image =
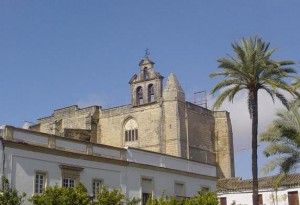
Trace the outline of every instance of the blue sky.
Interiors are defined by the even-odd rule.
[[[176,75],[186,93],[187,100],[193,102],[193,92],[204,90],[210,91],[213,85],[221,79],[209,79],[208,74],[218,69],[217,59],[232,53],[230,44],[242,37],[258,35],[271,44],[271,48],[278,48],[273,59],[290,59],[296,62],[295,68],[299,71],[300,55],[300,38],[299,0],[229,0],[225,1],[205,0],[178,1],[172,0],[136,0],[91,0],[87,1],[67,0],[42,1],[38,0],[0,0],[0,86],[1,90],[0,105],[0,125],[7,124],[21,127],[25,120],[35,122],[37,118],[50,115],[54,109],[76,104],[83,106],[98,104],[106,108],[126,104],[130,102],[130,88],[127,81],[139,70],[138,63],[143,58],[146,47],[151,52],[150,57],[155,63],[155,69],[166,77],[172,72]],[[222,108],[231,111],[235,145],[236,175],[245,178],[251,178],[250,122],[246,106],[246,95],[239,95],[233,105],[226,102]],[[272,120],[274,111],[280,104],[273,104],[261,93],[259,130],[263,131]],[[260,154],[259,167],[267,160]],[[209,106],[212,102],[214,97],[208,95]],[[262,151],[262,145],[258,150]]]

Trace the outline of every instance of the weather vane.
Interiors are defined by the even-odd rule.
[[[145,53],[145,58],[149,58],[148,57],[150,54],[149,50],[150,49],[146,48]]]

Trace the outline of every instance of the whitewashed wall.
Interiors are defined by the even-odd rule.
[[[277,203],[276,200],[276,192],[273,190],[269,190],[259,191],[259,194],[262,194],[263,202],[264,205],[289,205],[288,200],[288,192],[298,191],[299,195],[300,193],[300,188],[290,188],[288,189],[284,189],[278,190],[277,195]],[[235,202],[236,205],[252,205],[252,192],[248,191],[244,191],[232,193],[222,194],[218,194],[218,197],[226,197],[227,203],[227,205],[231,205]],[[299,203],[300,205],[300,201],[299,199]]]
[[[164,155],[157,153],[144,151],[139,149],[131,148],[126,148],[126,153],[124,156],[127,161],[133,162],[150,165],[159,167],[163,167],[172,169],[179,170],[192,173],[215,177],[216,175],[216,167],[211,165],[207,164],[200,163],[186,159],[175,157],[168,155]]]
[[[47,186],[54,186],[55,184],[62,185],[61,163],[62,164],[84,168],[80,173],[80,180],[87,188],[89,193],[92,194],[92,179],[102,179],[104,184],[110,188],[121,188],[124,193],[129,197],[136,197],[141,198],[141,178],[152,178],[154,187],[153,194],[158,197],[164,192],[169,195],[174,195],[174,191],[175,182],[184,183],[186,196],[194,196],[203,186],[215,191],[216,179],[216,168],[210,165],[193,162],[188,160],[130,148],[122,149],[99,145],[86,142],[79,143],[74,140],[43,134],[40,139],[38,133],[32,133],[23,131],[19,129],[15,130],[8,128],[14,131],[6,131],[7,135],[2,137],[10,143],[5,143],[17,146],[6,145],[4,150],[5,154],[5,166],[4,173],[8,178],[14,188],[21,192],[27,193],[27,199],[33,195],[34,187],[34,179],[36,171],[42,171],[47,173]],[[91,160],[74,158],[74,156],[84,156],[90,156]],[[29,148],[37,150],[30,152]],[[43,150],[51,151],[46,153]],[[103,156],[107,159],[106,161]]]
[[[59,166],[61,164],[65,164],[77,166],[84,168],[80,175],[80,180],[87,188],[90,194],[92,191],[92,179],[97,178],[102,179],[105,185],[112,188],[121,188],[130,197],[141,197],[141,188],[140,183],[142,177],[148,177],[153,179],[154,187],[154,193],[156,196],[160,196],[164,190],[169,195],[174,195],[174,185],[175,181],[183,182],[186,187],[186,196],[194,196],[201,187],[208,187],[213,191],[215,188],[215,182],[210,180],[206,180],[174,174],[148,169],[126,166],[122,166],[99,162],[76,159],[59,156],[28,151],[11,148],[6,148],[5,151],[6,165],[5,170],[6,176],[10,179],[12,186],[20,192],[26,192],[28,197],[33,196],[34,184],[34,176],[36,171],[43,171],[47,172],[48,182],[48,186],[61,185],[61,170]]]

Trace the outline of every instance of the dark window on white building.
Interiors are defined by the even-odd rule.
[[[75,179],[73,178],[63,178],[63,182],[62,186],[68,188],[69,187],[74,188],[75,186]]]
[[[184,183],[175,182],[174,187],[174,195],[175,195],[177,199],[181,199],[185,198],[185,187]]]
[[[39,194],[43,193],[44,190],[46,186],[46,173],[38,172],[36,172],[35,177],[34,188],[34,192],[35,194]]]
[[[220,205],[227,205],[227,201],[226,197],[221,197],[220,200]]]
[[[98,179],[94,179],[92,183],[92,187],[93,197],[94,199],[97,198],[97,197],[101,190],[102,186],[102,180]]]
[[[152,196],[153,190],[153,184],[152,179],[146,178],[142,178],[142,205],[145,205],[146,204],[148,199]]]
[[[62,175],[62,186],[65,187],[75,187],[76,185],[80,180],[80,172],[84,169],[81,167],[79,167],[67,165],[59,165],[61,169]]]
[[[298,191],[291,191],[293,192],[288,192],[288,205],[299,205],[299,200]]]

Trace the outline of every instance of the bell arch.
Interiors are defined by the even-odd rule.
[[[148,102],[154,102],[155,101],[155,97],[154,86],[153,84],[149,84],[147,88],[148,100]]]
[[[143,94],[143,89],[140,85],[138,88],[137,86],[136,93],[136,100],[137,100],[136,104],[139,105],[143,104],[144,103]]]

